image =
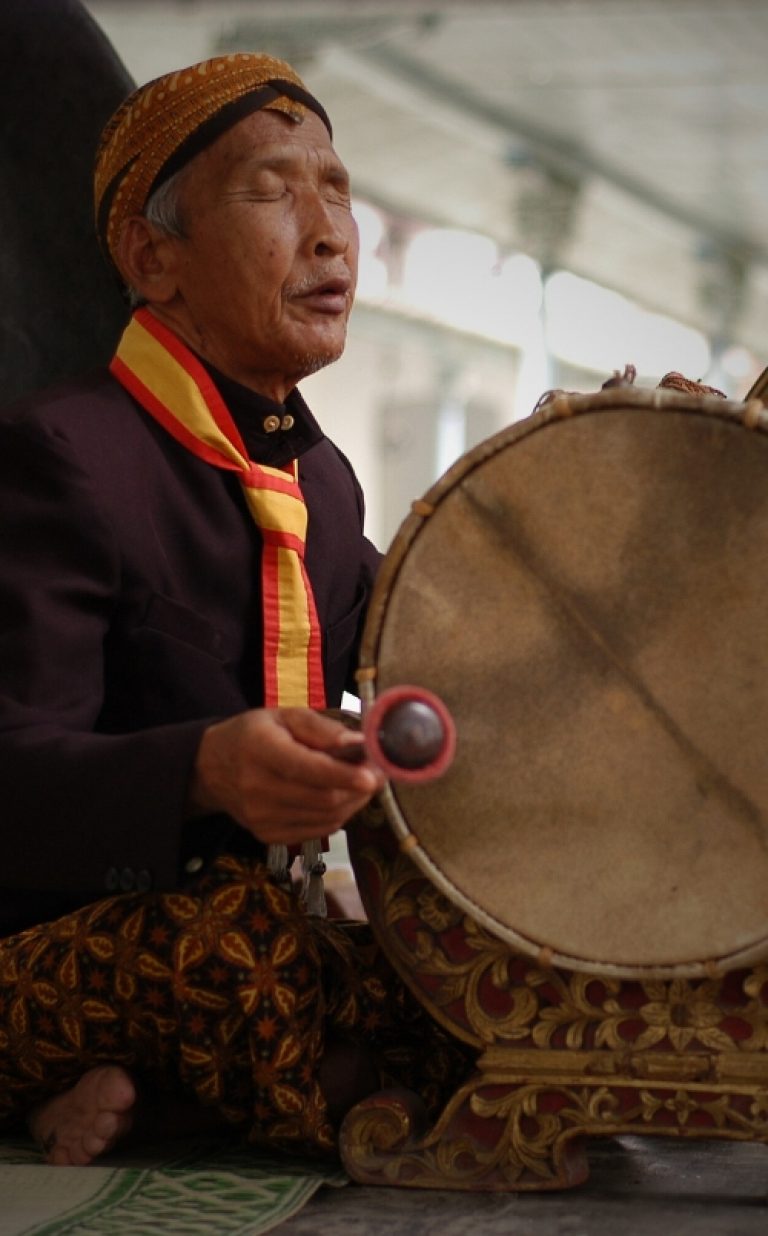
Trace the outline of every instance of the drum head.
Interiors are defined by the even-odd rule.
[[[458,733],[455,762],[438,782],[389,786],[384,799],[390,822],[420,868],[454,901],[511,945],[544,961],[604,974],[693,975],[736,966],[768,950],[768,437],[743,425],[744,406],[670,393],[609,391],[565,400],[485,442],[458,463],[416,508],[433,514],[409,516],[386,559],[366,628],[360,675],[364,700],[393,685],[415,683],[437,693],[452,712]]]

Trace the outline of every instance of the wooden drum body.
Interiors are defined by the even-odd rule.
[[[391,785],[351,831],[350,847],[364,902],[383,948],[436,1021],[479,1051],[478,1068],[431,1132],[416,1130],[414,1110],[385,1097],[358,1106],[345,1121],[341,1145],[349,1171],[360,1180],[466,1188],[563,1187],[587,1174],[577,1135],[628,1130],[768,1139],[768,966],[758,963],[768,955],[768,485],[768,413],[757,401],[745,405],[669,392],[617,388],[589,396],[562,396],[466,455],[415,505],[385,560],[366,626],[359,679],[365,707],[387,688],[408,682],[438,694],[453,715],[458,738],[454,763],[439,781]]]

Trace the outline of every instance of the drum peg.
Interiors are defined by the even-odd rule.
[[[637,374],[637,370],[635,365],[630,363],[625,365],[623,372],[619,370],[614,370],[612,376],[603,383],[601,389],[605,390],[616,387],[629,386],[634,385]]]
[[[447,707],[435,694],[423,688],[412,686],[399,686],[384,690],[363,713],[363,731],[368,757],[383,770],[390,780],[415,782],[432,780],[442,775],[453,761],[456,744],[455,724]]]

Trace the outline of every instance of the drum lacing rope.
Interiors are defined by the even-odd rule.
[[[760,399],[754,399],[746,403],[742,416],[742,422],[746,428],[751,429],[768,426],[768,412]]]
[[[436,509],[434,505],[429,503],[422,499],[417,499],[412,501],[411,505],[411,509],[414,514],[426,518],[432,515]]]

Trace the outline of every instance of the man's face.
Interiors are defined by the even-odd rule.
[[[357,275],[358,235],[350,209],[349,180],[320,118],[309,112],[300,125],[278,112],[258,111],[240,122],[194,159],[180,176],[181,211],[186,237],[173,241],[177,293],[162,316],[178,327],[188,343],[225,374],[281,402],[297,381],[341,356]]]

